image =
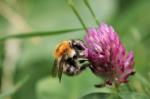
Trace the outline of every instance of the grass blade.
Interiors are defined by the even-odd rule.
[[[90,5],[88,0],[84,0],[84,2],[91,14],[97,25],[101,24],[100,23],[97,16],[96,15],[93,10],[91,6],[92,5]]]
[[[1,94],[0,95],[0,99],[3,99],[7,97],[12,95],[18,91],[22,86],[23,85],[29,80],[29,76],[27,76],[17,84],[15,84],[17,85],[13,87],[15,88],[13,88],[8,91]]]
[[[53,31],[43,32],[39,32],[25,33],[15,34],[11,35],[7,35],[0,37],[0,41],[4,41],[8,39],[19,38],[17,39],[28,38],[35,37],[40,36],[40,37],[44,36],[57,35],[59,34],[73,32],[83,30],[82,28],[79,28],[75,29],[69,29],[61,30]]]

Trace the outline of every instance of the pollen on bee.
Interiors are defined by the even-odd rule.
[[[70,45],[68,41],[64,41],[58,45],[55,51],[55,57],[58,58],[64,55],[64,53],[66,53],[70,54],[71,53],[71,49]]]

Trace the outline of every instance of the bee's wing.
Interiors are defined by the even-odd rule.
[[[52,77],[56,77],[58,73],[57,60],[55,58],[53,65],[51,73]]]
[[[63,70],[62,69],[63,63],[60,63],[59,69],[58,70],[58,74],[59,82],[61,82],[62,74]]]
[[[59,63],[58,74],[59,81],[61,82],[62,75],[64,62],[65,60],[65,55],[63,56],[62,57]]]

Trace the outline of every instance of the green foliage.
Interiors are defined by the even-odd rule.
[[[7,92],[3,93],[1,93],[0,98],[0,99],[4,99],[8,97],[8,96],[12,96],[14,94],[19,91],[19,90],[24,84],[25,83],[28,81],[29,77],[27,76],[25,77],[23,78],[25,79],[23,79],[14,86],[14,88],[9,89]]]
[[[5,99],[5,97],[10,96],[14,99],[80,99],[144,99],[149,99],[150,95],[150,80],[150,76],[147,74],[150,74],[150,64],[149,59],[150,51],[149,53],[150,31],[149,27],[150,25],[150,13],[148,13],[148,9],[150,9],[150,0],[132,0],[134,1],[126,0],[73,0],[76,7],[76,9],[81,16],[84,23],[87,27],[93,27],[97,26],[96,23],[105,21],[112,24],[119,34],[128,51],[129,50],[133,49],[135,54],[135,61],[136,75],[131,77],[128,84],[121,85],[118,92],[115,91],[114,88],[107,87],[103,88],[95,88],[93,84],[98,84],[103,82],[102,79],[97,77],[89,70],[84,71],[81,75],[74,77],[70,77],[63,75],[61,83],[60,84],[57,78],[52,78],[50,73],[54,59],[53,52],[57,44],[61,41],[71,39],[83,39],[85,33],[82,28],[80,22],[71,9],[68,5],[67,0],[26,0],[15,0],[12,3],[11,0],[1,0],[4,2],[15,12],[22,16],[23,16],[24,20],[31,29],[31,33],[27,33],[23,31],[16,32],[19,34],[10,34],[19,28],[14,27],[10,20],[13,20],[13,18],[8,20],[3,13],[0,6],[0,81],[2,80],[3,74],[2,74],[4,65],[5,57],[5,52],[6,48],[5,43],[10,39],[14,40],[16,39],[21,40],[21,53],[17,61],[13,78],[15,85],[12,89],[5,93],[0,93],[0,99]],[[21,80],[27,75],[29,75],[29,78]],[[22,39],[24,38],[31,38],[29,39]],[[40,31],[42,32],[35,32]],[[16,22],[18,24],[20,23]]]
[[[37,87],[38,99],[47,99],[49,98],[49,94],[53,99],[60,99],[62,97],[69,99],[76,99],[81,97],[79,96],[84,96],[84,95],[97,92],[106,93],[112,93],[112,90],[108,88],[104,88],[100,89],[94,88],[93,85],[94,84],[98,83],[98,81],[94,75],[92,75],[89,71],[85,71],[83,75],[82,73],[79,77],[70,78],[70,77],[63,76],[63,78],[61,83],[59,83],[58,79],[49,77],[40,81],[37,85]],[[87,80],[86,78],[88,77],[92,79]],[[86,83],[87,82],[89,83]]]

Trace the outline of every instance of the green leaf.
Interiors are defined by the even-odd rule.
[[[150,33],[147,33],[149,34],[145,34],[147,35],[143,37],[141,42],[143,42],[144,43],[149,41],[150,39]]]
[[[57,99],[77,99],[92,93],[98,93],[111,94],[113,93],[111,89],[109,88],[95,88],[93,84],[102,83],[99,78],[98,78],[93,75],[92,75],[90,71],[84,71],[82,74],[74,77],[70,77],[63,75],[61,83],[59,83],[59,80],[55,78],[51,78],[51,77],[40,80],[36,86],[36,92],[38,99],[50,99],[48,98]]]
[[[112,89],[110,88],[105,87],[103,88],[98,88],[92,87],[94,88],[90,88],[90,90],[88,90],[82,93],[81,97],[82,97],[93,94],[98,94],[96,93],[101,94],[113,94],[114,93]]]
[[[119,93],[119,96],[123,99],[128,99],[126,98],[131,99],[148,99],[150,98],[143,93],[129,92],[121,92],[123,93]]]
[[[84,96],[79,98],[80,99],[120,99],[120,96],[116,95],[118,94],[106,93],[90,93],[92,94],[88,94]]]
[[[8,35],[0,37],[0,41],[3,41],[8,39],[17,38],[19,39],[24,38],[28,38],[40,36],[41,37],[42,36],[46,36],[55,35],[67,33],[72,32],[83,30],[80,28],[76,28],[78,29],[73,29],[59,30],[55,31],[41,32],[37,32],[27,33],[23,33],[11,35]]]
[[[27,76],[19,82],[17,82],[19,83],[15,85],[17,86],[13,86],[15,87],[11,89],[6,92],[5,92],[1,94],[0,95],[0,99],[3,99],[14,94],[15,93],[28,81],[29,77],[30,76]]]
[[[150,85],[148,80],[144,77],[138,73],[136,73],[136,77],[140,80],[141,83],[150,89]]]
[[[4,57],[4,52],[5,48],[4,47],[4,43],[0,43],[0,75],[1,77],[3,63]]]
[[[43,79],[42,82],[41,82],[37,84],[37,88],[36,92],[38,97],[36,98],[41,99],[50,99],[48,98],[55,99],[61,99],[62,98],[63,99],[63,96],[65,99],[64,94],[65,96],[64,89],[65,89],[59,82],[57,78],[51,78],[51,77],[48,79]]]

